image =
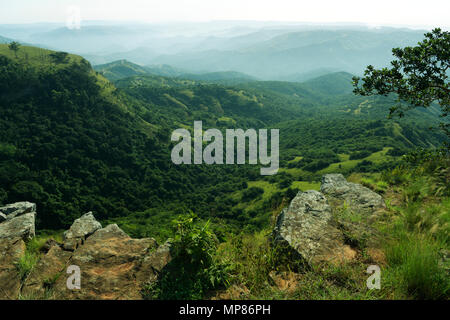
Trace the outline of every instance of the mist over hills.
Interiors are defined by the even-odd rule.
[[[246,74],[239,72],[232,71],[222,72],[198,73],[189,73],[185,70],[179,68],[175,68],[168,65],[158,65],[142,66],[123,59],[105,64],[94,66],[94,69],[111,81],[115,81],[130,77],[139,76],[156,76],[171,77],[190,80],[196,80],[200,81],[231,84],[235,83],[252,81],[256,81],[257,79]]]
[[[153,65],[168,65],[192,74],[230,71],[241,72],[253,77],[265,80],[304,81],[327,73],[341,71],[359,75],[368,63],[379,67],[386,66],[390,60],[392,48],[416,44],[423,36],[425,30],[416,30],[384,27],[380,28],[371,28],[361,25],[326,25],[225,21],[199,23],[173,23],[161,24],[85,22],[80,29],[71,30],[60,24],[4,25],[0,25],[0,36],[28,43],[38,43],[43,47],[80,54],[94,65],[110,63],[122,59],[144,66]]]

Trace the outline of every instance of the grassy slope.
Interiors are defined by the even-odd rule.
[[[218,260],[231,265],[231,285],[226,289],[217,291],[212,295],[216,299],[291,299],[296,300],[321,299],[448,299],[450,284],[448,274],[450,264],[449,257],[450,205],[449,186],[444,186],[450,177],[449,158],[424,163],[417,166],[400,166],[383,174],[352,174],[347,180],[357,183],[361,183],[378,192],[382,192],[388,208],[371,223],[383,236],[379,241],[380,249],[367,251],[363,239],[354,238],[359,244],[362,254],[352,263],[336,265],[323,265],[319,267],[298,272],[280,269],[273,260],[274,253],[266,240],[272,229],[267,229],[254,234],[233,235],[221,244],[218,251]],[[366,286],[366,267],[375,263],[381,267],[381,290],[368,290]],[[364,216],[358,217],[353,213],[340,214],[335,218],[352,221],[365,221]],[[253,183],[268,190],[272,188],[262,183]]]

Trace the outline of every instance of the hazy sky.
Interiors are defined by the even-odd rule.
[[[82,20],[132,20],[153,22],[170,21],[240,20],[322,22],[360,22],[377,25],[441,26],[447,29],[450,25],[450,0],[372,0],[368,1],[356,0],[219,0],[80,0],[0,0],[0,24],[38,22],[65,22],[67,18],[68,7],[75,6],[80,8]]]

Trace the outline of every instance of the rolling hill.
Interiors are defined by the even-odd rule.
[[[112,81],[137,75],[142,75],[148,73],[147,69],[143,67],[133,63],[126,60],[118,60],[120,61],[115,61],[107,64],[99,65],[94,66],[94,70],[100,73],[108,79]]]
[[[113,84],[91,68],[90,64],[80,56],[70,54],[63,60],[55,59],[52,51],[23,45],[16,56],[4,44],[0,47],[0,203],[9,203],[25,199],[36,202],[40,209],[38,227],[55,229],[65,227],[83,212],[92,210],[100,220],[117,223],[131,235],[165,237],[171,220],[175,215],[193,210],[203,219],[211,219],[214,226],[232,230],[256,230],[268,224],[273,204],[295,191],[277,187],[282,182],[296,179],[299,186],[315,185],[321,170],[330,170],[341,163],[344,172],[376,171],[391,166],[396,157],[387,155],[386,151],[396,147],[398,155],[417,146],[436,146],[443,140],[442,135],[427,129],[439,119],[430,111],[413,111],[409,117],[395,123],[385,119],[392,100],[385,97],[364,98],[340,93],[339,89],[347,86],[348,74],[336,73],[303,83],[255,81],[230,85],[144,74],[121,79]],[[280,174],[272,177],[260,177],[258,166],[175,166],[170,159],[170,133],[177,128],[192,130],[194,120],[202,120],[205,128],[280,128]],[[264,195],[249,202],[240,202],[236,195],[246,191],[249,185],[262,186]],[[346,156],[359,151],[369,154],[366,158],[347,163]],[[143,70],[124,61],[127,70]]]

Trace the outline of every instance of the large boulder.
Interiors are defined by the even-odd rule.
[[[289,256],[290,260],[295,260],[303,263],[307,265],[311,265],[323,262],[337,262],[350,260],[354,258],[356,254],[354,250],[344,243],[344,237],[340,231],[333,222],[331,209],[325,196],[317,191],[311,190],[304,192],[299,192],[286,209],[278,216],[276,226],[273,232],[273,239],[276,246],[283,251],[285,256]]]
[[[25,249],[26,249],[24,241],[20,238],[16,238],[14,239],[0,239],[0,300],[11,300],[18,299],[20,291],[21,282],[20,275],[16,266],[20,259],[25,253]]]
[[[338,204],[342,204],[344,203],[351,209],[358,212],[372,213],[378,209],[386,207],[383,199],[380,195],[365,187],[359,184],[348,182],[347,181],[342,174],[327,174],[322,177],[322,181],[320,191],[327,196],[329,200]]]
[[[158,246],[155,240],[151,238],[139,239],[132,239],[116,225],[113,224],[98,230],[72,253],[66,265],[77,265],[81,271],[81,290],[68,290],[66,283],[69,275],[65,274],[57,278],[52,289],[54,294],[52,297],[56,299],[105,299],[109,300],[122,299],[141,299],[143,290],[146,284],[156,280],[160,271],[170,260],[170,251],[167,246]]]
[[[29,212],[31,213],[26,213],[15,217],[11,219],[8,219],[0,224],[0,239],[11,238],[22,238],[23,240],[27,240],[32,239],[35,235],[35,218],[36,212]]]
[[[36,212],[36,204],[29,202],[16,202],[18,203],[9,204],[0,208],[0,214],[8,219],[8,220],[23,214],[34,212]],[[0,218],[0,223],[1,221],[1,216]]]
[[[96,231],[102,228],[101,224],[96,220],[92,213],[93,212],[88,212],[78,219],[76,219],[68,231],[64,232],[63,236],[64,244],[64,249],[69,250],[75,250],[78,246],[84,242],[86,238],[93,234]]]

